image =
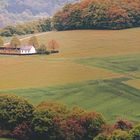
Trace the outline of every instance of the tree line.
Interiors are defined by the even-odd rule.
[[[52,20],[54,28],[58,30],[65,30],[84,29],[123,29],[132,27],[136,27],[140,26],[140,0],[82,0],[81,2],[73,4],[69,4],[65,6],[62,10],[58,11],[54,16]]]
[[[13,138],[19,140],[57,140],[140,140],[140,126],[138,123],[137,125],[132,122],[123,119],[119,119],[113,124],[108,124],[105,119],[102,115],[96,112],[89,112],[81,108],[77,107],[68,108],[66,105],[55,102],[43,102],[36,106],[34,106],[25,99],[17,96],[11,95],[0,95],[0,137]]]
[[[36,21],[30,22],[29,22],[15,26],[8,26],[3,29],[0,30],[0,35],[3,36],[11,36],[15,34],[20,35],[30,34],[34,33],[43,32],[54,30],[59,30],[57,31],[65,30],[86,29],[122,29],[134,27],[139,27],[140,25],[140,0],[81,0],[83,1],[72,4],[67,4],[51,18],[45,19],[40,19]]]
[[[40,44],[38,38],[35,36],[31,36],[27,42],[26,41],[26,45],[30,46],[34,46],[38,54],[45,54],[58,53],[59,51],[59,43],[55,40],[53,39],[49,40],[47,44]],[[21,46],[24,46],[22,42],[20,40],[15,34],[11,39],[9,44],[5,46],[4,45],[4,40],[1,36],[0,39],[0,46],[2,53],[3,51],[6,52],[6,48],[8,50],[9,51],[7,53],[12,50],[9,50],[11,49],[15,49],[13,50],[18,51],[19,48],[21,48]],[[7,48],[10,48],[8,49]]]
[[[47,19],[41,19],[30,22],[24,23],[25,24],[21,24],[14,26],[8,26],[0,30],[0,36],[5,36],[7,37],[15,35],[24,35],[37,33],[42,32],[51,31],[51,19],[49,18]]]

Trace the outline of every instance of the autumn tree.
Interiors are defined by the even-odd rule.
[[[118,119],[120,120],[117,120],[114,126],[115,129],[119,129],[124,131],[131,130],[133,127],[133,123],[128,121],[129,120]]]
[[[139,0],[130,1],[130,0],[83,0],[80,2],[68,5],[65,6],[62,10],[57,12],[53,17],[52,22],[53,27],[57,30],[63,30],[82,29],[121,29],[140,26],[140,4]]]
[[[103,125],[105,125],[105,121],[102,115],[95,112],[89,112],[91,113],[86,113],[83,115],[82,115],[80,119],[81,119],[80,121],[83,128],[86,130],[84,135],[84,139],[87,140],[92,140],[94,138],[103,131]]]
[[[55,40],[50,40],[48,44],[48,48],[52,51],[56,51],[59,47],[59,45],[57,41]]]
[[[66,118],[69,114],[69,109],[67,109],[67,106],[63,104],[54,102],[43,102],[41,103],[37,106],[38,111],[39,110],[43,110],[42,111],[48,110],[54,114],[54,117],[59,118]]]
[[[4,44],[4,41],[2,37],[0,37],[0,46],[1,48]]]
[[[21,43],[19,39],[15,36],[11,39],[10,45],[14,48],[16,48],[21,45]]]
[[[36,36],[32,36],[29,40],[28,44],[34,46],[36,49],[39,48],[39,44],[38,40]]]

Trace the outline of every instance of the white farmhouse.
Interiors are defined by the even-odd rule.
[[[33,46],[24,46],[20,48],[20,54],[33,54],[37,53],[35,47]]]

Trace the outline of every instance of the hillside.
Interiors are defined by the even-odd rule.
[[[140,79],[139,81],[140,73],[140,42],[139,40],[140,28],[114,31],[102,30],[104,31],[92,30],[66,31],[62,32],[50,32],[39,35],[38,38],[40,43],[47,44],[50,39],[54,39],[58,41],[60,45],[60,53],[58,54],[47,56],[29,56],[25,57],[17,56],[1,56],[0,62],[1,66],[0,73],[1,80],[0,81],[0,93],[14,94],[25,97],[36,105],[42,101],[57,101],[65,103],[71,107],[77,105],[89,110],[95,110],[102,113],[110,122],[114,121],[118,117],[125,118],[136,121],[140,121],[139,99],[140,101]],[[21,41],[24,43],[29,39],[26,39]]]
[[[0,30],[0,36],[11,36],[15,34],[18,35],[23,35],[36,33],[49,31],[54,30],[60,31],[69,30],[91,29],[108,30],[117,30],[138,27],[140,27],[140,1],[138,0],[109,0],[77,0],[61,1],[63,0],[57,1],[44,1],[44,0],[36,2],[31,0],[26,0],[20,1],[14,0],[16,1],[1,1],[1,11],[0,9],[1,26],[8,24],[12,22],[16,24],[17,23],[26,22],[24,23],[11,26],[7,26]],[[44,16],[46,18],[39,19]],[[55,14],[52,13],[58,10]],[[65,4],[70,2],[70,4]],[[8,18],[7,20],[4,18]],[[64,8],[59,8],[62,7]]]
[[[38,1],[30,0],[0,0],[0,27],[2,27],[6,25],[18,23],[22,23],[23,22],[32,20],[45,17],[51,16],[61,7],[67,3],[74,2],[78,0],[36,0]]]

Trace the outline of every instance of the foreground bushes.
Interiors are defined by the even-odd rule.
[[[140,125],[137,126],[133,129],[130,131],[130,136],[131,140],[139,140],[140,138]]]
[[[29,103],[25,100],[16,96],[8,95],[0,95],[0,128],[3,129],[7,129],[12,130],[18,125],[24,122],[30,122],[33,116],[34,107]]]
[[[128,140],[129,139],[129,135],[128,132],[120,130],[115,130],[117,131],[114,131],[110,138],[110,140]]]
[[[0,95],[0,137],[9,137],[14,138],[20,140],[49,140],[140,140],[140,125],[134,127],[132,123],[126,120],[118,119],[114,125],[107,125],[102,115],[95,112],[87,112],[79,107],[75,107],[71,109],[68,108],[64,105],[59,103],[51,102],[44,102],[40,104],[36,107],[34,107],[29,103],[25,100],[16,96],[6,95]]]

